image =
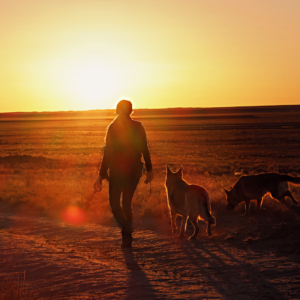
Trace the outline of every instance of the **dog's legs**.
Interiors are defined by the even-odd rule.
[[[282,197],[285,197],[286,196],[290,198],[294,204],[298,204],[298,203],[294,198],[289,190],[287,190],[283,195]]]
[[[285,210],[286,206],[285,195],[286,197],[286,192],[285,192],[281,195],[280,195],[276,192],[277,193],[273,192],[272,191],[271,195],[274,199],[278,200],[283,207],[283,210]]]
[[[261,208],[262,204],[261,206],[262,201],[262,197],[261,199],[257,199],[257,205],[256,209],[257,211],[261,210]]]
[[[282,209],[284,213],[287,209],[287,207],[286,203],[287,205],[285,198],[285,196],[283,196],[281,197],[275,198],[274,196],[274,198],[279,201],[282,206]]]
[[[212,235],[211,224],[207,224],[207,233],[210,238]]]
[[[180,238],[184,237],[184,235],[186,227],[188,216],[186,215],[182,215],[182,218],[180,232],[179,237],[182,237]]]
[[[177,214],[173,211],[171,211],[171,219],[172,233],[175,234],[177,232],[176,219]]]
[[[190,219],[194,227],[194,231],[193,235],[192,235],[188,238],[191,240],[196,238],[198,234],[199,230],[198,223],[198,216],[195,217],[197,218],[191,218],[190,216]]]
[[[250,209],[250,201],[246,200],[245,203],[245,214],[248,215],[249,215]]]
[[[285,197],[289,197],[292,201],[294,204],[298,204],[298,203],[294,198],[289,190],[286,190],[284,193],[279,196],[277,193],[273,193],[271,194],[273,198],[277,199],[284,207],[286,204]]]
[[[283,208],[286,204],[285,196],[281,196],[283,197],[274,198],[276,199],[283,205]]]
[[[249,215],[250,201],[249,200],[245,200],[245,213],[240,216],[243,217],[244,217]]]

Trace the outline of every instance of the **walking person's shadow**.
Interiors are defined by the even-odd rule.
[[[130,248],[121,248],[124,255],[125,263],[129,272],[128,275],[128,290],[127,295],[125,299],[131,300],[134,299],[158,299],[154,289],[153,288],[145,273],[141,268],[135,259],[134,251]]]

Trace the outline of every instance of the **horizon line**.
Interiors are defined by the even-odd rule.
[[[133,108],[133,112],[136,110],[162,110],[191,109],[204,109],[202,110],[211,109],[220,109],[241,108],[251,108],[258,107],[256,108],[285,107],[293,107],[300,106],[300,104],[281,104],[277,105],[261,105],[229,106],[224,106],[202,107],[198,106],[182,107],[176,107],[154,108]],[[104,109],[99,109],[77,110],[72,110],[42,111],[18,111],[0,112],[0,114],[10,114],[41,113],[61,113],[78,112],[82,112],[111,111],[115,111],[115,108],[108,108]]]

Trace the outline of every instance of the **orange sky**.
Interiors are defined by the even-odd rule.
[[[114,108],[119,99],[131,99],[135,108],[238,106],[290,104],[300,104],[300,1],[294,0],[162,0],[53,0],[49,1],[33,0],[0,0],[0,112],[25,111],[87,110],[91,109]]]

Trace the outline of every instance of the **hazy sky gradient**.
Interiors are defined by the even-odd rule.
[[[0,112],[23,111],[85,110],[103,108],[114,108],[118,100],[123,98],[132,100],[135,108],[188,107],[238,106],[259,105],[300,104],[300,0],[187,0],[155,0],[151,1],[137,0],[53,0],[49,1],[33,0],[0,0]]]

